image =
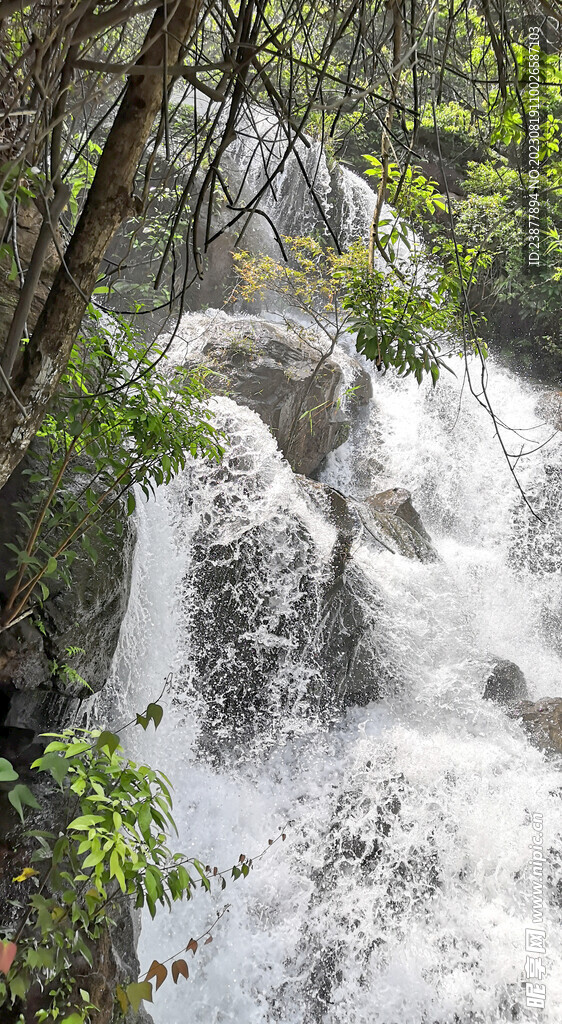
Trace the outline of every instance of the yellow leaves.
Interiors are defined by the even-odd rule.
[[[116,990],[116,996],[123,1014],[124,1016],[128,1010],[129,1001],[126,994],[121,985],[117,985]]]
[[[289,299],[291,303],[304,309],[324,303],[326,311],[332,312],[337,301],[337,289],[334,285],[333,272],[337,264],[338,256],[335,250],[323,247],[320,242],[312,238],[284,236],[282,240],[287,258],[277,261],[266,255],[255,256],[247,252],[232,252],[233,260],[240,284],[233,294],[233,299],[239,297],[249,302],[261,299],[268,290]]]
[[[24,867],[21,873],[17,876],[13,877],[12,881],[15,882],[20,883],[25,881],[29,878],[38,875],[38,871],[30,867]]]
[[[139,1009],[141,1001],[145,1000],[152,1003],[152,986],[148,980],[143,982],[129,984],[126,988],[126,995],[135,1013],[137,1013]],[[122,1005],[121,998],[119,1003]]]

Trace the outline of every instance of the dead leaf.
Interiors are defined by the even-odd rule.
[[[17,947],[16,943],[9,941],[4,941],[0,943],[0,973],[7,974],[10,969],[17,953]]]
[[[167,968],[162,964],[154,959],[145,977],[145,981],[149,981],[152,977],[156,979],[156,991],[157,991],[166,978],[168,973]]]
[[[177,984],[178,978],[180,975],[187,979],[188,979],[189,975],[188,967],[186,961],[182,959],[173,962],[171,967],[172,977],[175,984]]]

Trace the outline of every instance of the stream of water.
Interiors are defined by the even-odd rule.
[[[351,554],[377,609],[373,640],[386,684],[382,700],[342,713],[320,715],[314,699],[323,685],[311,649],[336,530],[309,502],[257,415],[222,398],[215,407],[232,440],[221,468],[194,463],[154,501],[141,505],[131,598],[114,667],[115,690],[138,709],[157,696],[168,671],[175,675],[163,722],[154,737],[145,736],[142,756],[171,775],[174,785],[179,848],[223,869],[244,855],[257,857],[249,877],[142,923],[140,965],[168,958],[205,930],[227,902],[231,908],[213,929],[214,941],[189,957],[190,979],[163,985],[150,1008],[156,1024],[313,1024],[481,1024],[517,1020],[559,1021],[562,996],[560,774],[526,739],[519,725],[481,695],[491,658],[510,658],[524,670],[533,699],[558,692],[562,663],[553,628],[560,615],[560,496],[551,489],[560,478],[561,446],[559,438],[519,462],[521,482],[544,523],[532,519],[513,483],[488,416],[452,377],[435,389],[389,378],[374,380],[374,399],[345,444],[329,457],[323,479],[357,498],[393,486],[407,486],[441,557],[429,565],[360,544]],[[525,930],[531,927],[531,815],[542,814],[547,977],[545,1012],[524,1007]],[[505,433],[506,443],[528,449],[551,434],[537,409],[538,391],[491,363],[489,390],[497,415],[527,438]],[[283,829],[287,839],[268,847]]]

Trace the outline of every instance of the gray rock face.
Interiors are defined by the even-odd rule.
[[[546,753],[556,755],[562,755],[562,698],[546,698],[535,702],[525,700],[514,702],[507,710],[509,717],[520,721],[533,744]]]
[[[128,600],[135,532],[125,519],[122,534],[108,528],[113,546],[99,545],[99,557],[95,566],[84,554],[78,554],[72,566],[72,587],[69,591],[61,582],[51,586],[51,594],[41,610],[0,634],[0,723],[8,727],[22,727],[40,731],[47,726],[61,721],[67,707],[77,696],[84,697],[90,692],[78,680],[73,681],[63,669],[67,663],[96,691],[104,685],[117,642],[121,623]],[[19,470],[0,492],[0,593],[3,599],[9,591],[10,583],[5,581],[6,571],[11,567],[10,554],[4,543],[21,527],[11,503],[25,496],[25,478]],[[66,647],[78,647],[84,650],[71,657],[66,653]]]
[[[337,362],[322,351],[311,332],[303,331],[301,336],[284,327],[253,317],[234,318],[223,315],[209,318],[204,326],[204,342],[199,344],[196,356],[189,356],[188,363],[202,362],[214,372],[209,385],[216,394],[228,394],[233,400],[254,410],[271,429],[281,450],[295,471],[309,476],[317,470],[328,453],[345,441],[350,425],[337,406],[343,383],[342,371]],[[367,402],[371,395],[371,380],[367,373],[359,370],[360,376],[353,398],[355,404]]]
[[[402,488],[394,488],[369,497],[364,503],[364,524],[367,529],[375,527],[375,533],[380,534],[390,547],[406,557],[426,562],[439,560],[431,539],[424,527],[418,513],[412,505],[410,492]]]
[[[433,543],[411,501],[411,495],[406,489],[396,488],[376,494],[362,501],[347,497],[325,484],[303,480],[302,484],[307,491],[326,511],[339,532],[337,545],[339,549],[360,539],[401,555],[424,562],[432,562],[438,559]]]
[[[329,688],[342,706],[363,706],[379,697],[392,681],[386,658],[382,655],[384,644],[380,625],[382,602],[372,584],[367,582],[350,559],[350,552],[357,543],[364,542],[423,561],[433,561],[437,556],[417,513],[411,504],[409,492],[401,489],[377,495],[365,502],[358,502],[348,498],[324,484],[302,479],[301,484],[305,490],[327,514],[339,531],[332,555],[333,575],[324,593],[318,644],[318,658]],[[393,510],[403,509],[415,526]]]
[[[498,659],[495,664],[487,680],[483,696],[486,699],[492,700],[500,704],[505,705],[515,700],[528,700],[528,693],[526,679],[520,668],[513,662],[503,659]]]

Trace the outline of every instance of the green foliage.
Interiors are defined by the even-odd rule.
[[[88,1024],[96,1010],[89,991],[81,987],[77,965],[84,960],[95,973],[97,946],[112,925],[121,900],[132,900],[137,908],[146,907],[153,918],[159,907],[170,908],[174,902],[193,899],[198,887],[208,893],[215,884],[225,889],[227,873],[234,880],[248,877],[254,861],[241,853],[236,864],[223,871],[205,864],[196,857],[171,852],[167,839],[176,828],[172,813],[171,782],[162,772],[136,763],[125,755],[119,734],[108,730],[66,729],[61,733],[47,733],[45,751],[32,765],[32,770],[48,778],[52,802],[57,800],[65,821],[58,834],[40,829],[28,830],[24,865],[12,881],[16,891],[11,902],[21,915],[13,936],[0,937],[0,1009],[20,1009],[32,987],[44,993],[43,1004],[34,1017],[36,1024]],[[157,990],[169,974],[165,964],[172,961],[172,980],[190,977],[186,962],[179,956],[212,942],[211,931],[229,907],[224,907],[208,930],[162,962],[155,959],[141,979],[115,985],[114,997],[124,1014],[131,1005],[136,1012],[143,1000],[152,1001],[153,979]],[[40,807],[30,789],[17,783],[8,794],[23,820],[24,807]],[[159,703],[153,702],[128,725],[159,726],[164,711]],[[19,777],[6,759],[0,759],[0,782],[14,782]]]
[[[25,923],[17,940],[18,954],[0,986],[0,1007],[23,997],[35,980],[49,986],[50,1004],[37,1015],[37,1021],[56,1020],[70,1012],[72,1020],[87,1021],[92,1007],[88,993],[79,991],[74,977],[78,955],[92,965],[92,945],[108,925],[119,893],[135,896],[137,907],[146,904],[153,916],[158,904],[170,905],[173,900],[191,896],[195,884],[178,855],[173,856],[166,845],[166,836],[172,823],[170,786],[163,774],[125,758],[117,736],[96,731],[69,729],[60,734],[51,734],[43,755],[31,767],[52,777],[67,799],[70,820],[60,835],[34,830],[28,833],[37,843],[29,862],[39,870],[26,867],[15,882],[34,886],[27,880],[37,875],[36,887],[20,905]]]
[[[540,273],[529,275],[525,259],[524,241],[529,229],[529,175],[518,172],[506,158],[495,155],[481,163],[469,162],[463,184],[464,198],[454,197],[451,206],[451,224],[423,216],[419,227],[441,258],[451,260],[456,251],[465,264],[464,283],[473,303],[479,305],[489,319],[488,332],[496,331],[509,310],[513,320],[513,307],[517,309],[525,345],[533,345],[554,354],[562,355],[559,340],[559,281],[562,270],[561,251],[556,241],[562,222],[562,194],[555,184],[560,174],[560,162],[552,159],[541,168],[536,186],[541,215],[539,239],[542,253]],[[521,346],[513,329],[508,343]]]
[[[438,129],[443,133],[456,139],[463,145],[468,145],[477,139],[476,122],[476,114],[455,100],[450,100],[449,102],[440,104],[436,109],[436,117]],[[428,106],[424,110],[420,119],[420,125],[432,132],[434,131],[434,124],[432,108]],[[414,121],[410,118],[406,118],[406,126],[411,131],[414,127]]]
[[[381,369],[394,368],[398,375],[406,376],[413,374],[420,384],[425,374],[429,374],[433,383],[437,382],[442,361],[439,355],[440,345],[433,332],[450,330],[452,314],[457,310],[446,301],[440,301],[444,295],[430,286],[419,286],[414,277],[405,285],[403,274],[393,269],[372,269],[369,264],[368,252],[363,245],[355,245],[347,255],[347,261],[337,273],[345,289],[342,305],[350,315],[347,329],[356,334],[356,348]]]
[[[299,323],[299,319],[294,317],[294,311],[305,313],[311,324],[331,341],[340,331],[341,306],[339,285],[334,275],[339,265],[339,258],[335,250],[324,246],[316,239],[308,237],[292,237],[284,236],[283,241],[288,259],[283,263],[263,253],[256,255],[238,250],[232,253],[235,269],[238,276],[238,286],[233,295],[233,300],[240,298],[249,303],[265,299],[268,295],[276,295],[282,298],[286,313],[282,314],[287,324],[300,336],[313,343],[318,340]]]
[[[418,167],[409,164],[402,171],[397,163],[390,162],[385,165],[376,157],[365,156],[370,165],[366,173],[383,183],[392,209],[382,207],[377,221],[371,226],[375,244],[372,257],[362,246],[352,247],[348,264],[342,267],[346,292],[342,305],[352,314],[348,329],[357,333],[357,349],[374,361],[379,369],[393,367],[400,376],[414,375],[419,384],[427,374],[436,385],[442,367],[447,365],[440,354],[443,340],[447,341],[448,355],[457,348],[462,356],[465,349],[452,339],[463,335],[466,285],[474,271],[474,262],[481,258],[474,248],[459,251],[445,245],[435,246],[428,252],[412,232],[429,220],[433,222],[438,211],[445,212],[447,207],[437,182],[427,178]]]
[[[235,295],[249,302],[261,300],[270,292],[282,296],[289,306],[303,313],[334,343],[343,330],[356,334],[356,349],[382,369],[394,368],[399,375],[413,374],[420,383],[426,373],[436,384],[442,364],[439,337],[447,336],[459,328],[462,288],[450,259],[446,268],[421,252],[404,220],[396,215],[381,219],[378,225],[380,243],[388,258],[381,268],[370,268],[367,248],[359,241],[341,255],[312,238],[284,238],[289,260],[283,264],[266,255],[254,256],[246,252],[235,252],[233,256],[240,283]],[[401,207],[413,222],[420,203],[433,213],[445,207],[435,185],[414,169],[409,169],[400,192]],[[283,318],[297,334],[303,335],[302,323],[286,312]],[[396,165],[391,165],[391,180],[396,194],[400,173]],[[380,173],[380,162],[371,157],[372,167],[368,173]]]
[[[32,487],[31,497],[16,505],[23,531],[7,545],[15,558],[6,579],[15,579],[5,613],[4,626],[21,614],[31,598],[43,602],[49,597],[53,579],[70,585],[70,568],[79,548],[96,564],[100,545],[114,542],[107,532],[106,521],[119,531],[123,508],[129,516],[135,509],[134,485],[138,485],[147,497],[161,483],[166,483],[184,467],[188,454],[219,461],[222,454],[222,436],[212,423],[204,370],[190,371],[170,367],[164,352],[155,344],[146,350],[124,319],[90,306],[88,335],[80,338],[74,347],[65,376],[39,432],[26,474]]]
[[[36,799],[31,791],[26,785],[15,782],[20,777],[7,759],[0,757],[0,783],[17,783],[9,788],[8,793],[8,799],[19,815],[23,822],[24,816],[23,807],[26,806],[34,808],[38,807]]]

